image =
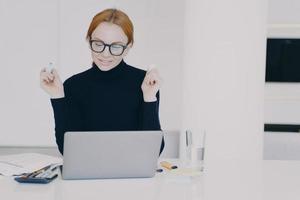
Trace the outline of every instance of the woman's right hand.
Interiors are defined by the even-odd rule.
[[[56,70],[54,68],[51,72],[47,72],[46,68],[45,68],[41,70],[40,75],[40,85],[43,90],[49,94],[51,98],[62,98],[65,96],[64,93],[64,89],[63,84]]]

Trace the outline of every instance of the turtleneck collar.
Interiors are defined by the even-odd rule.
[[[118,65],[111,69],[107,71],[105,71],[101,70],[93,61],[92,68],[92,69],[97,75],[106,76],[114,76],[118,74],[122,71],[123,71],[126,66],[126,64],[123,59]]]

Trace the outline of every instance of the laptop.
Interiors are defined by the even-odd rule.
[[[110,131],[106,132],[66,132],[64,138],[64,153],[62,173],[63,179],[94,179],[117,178],[145,178],[154,176],[157,168],[157,164],[163,135],[162,131]]]

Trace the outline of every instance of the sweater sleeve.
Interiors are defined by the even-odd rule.
[[[142,122],[142,130],[161,130],[160,122],[159,117],[159,106],[160,96],[159,91],[156,96],[157,97],[157,101],[153,102],[143,102]],[[163,137],[160,150],[160,154],[163,150],[165,145],[164,138]]]
[[[64,136],[65,132],[70,131],[77,131],[82,130],[82,122],[80,109],[78,101],[76,97],[72,91],[72,86],[67,80],[64,84],[64,88],[65,96],[64,98],[55,99],[51,99],[51,103],[53,108],[55,124],[55,132],[56,142],[59,150],[61,154],[63,154],[64,138]]]

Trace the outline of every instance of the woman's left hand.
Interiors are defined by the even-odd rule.
[[[147,72],[144,79],[141,87],[143,92],[144,101],[147,102],[153,102],[157,100],[156,95],[157,93],[160,88],[162,80],[161,79],[159,75],[158,70],[154,68],[148,71]]]

